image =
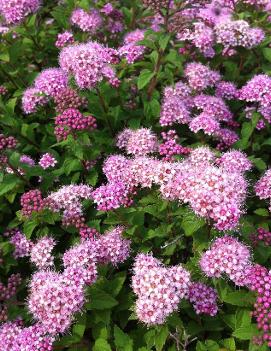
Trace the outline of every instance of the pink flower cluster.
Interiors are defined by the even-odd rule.
[[[233,130],[223,127],[222,122],[228,126],[235,126],[232,114],[227,106],[221,96],[225,96],[226,100],[232,98],[232,94],[236,94],[237,90],[231,82],[223,82],[218,72],[214,71],[200,63],[193,62],[188,64],[185,69],[185,77],[188,83],[179,82],[175,84],[175,87],[167,87],[164,91],[164,96],[161,109],[160,120],[161,126],[169,126],[175,123],[182,124],[188,124],[191,131],[196,133],[202,130],[205,134],[213,136],[220,141],[218,148],[228,147],[238,140],[238,136]],[[207,87],[217,86],[216,92],[218,93],[218,96],[207,95],[202,93]],[[221,92],[222,88],[224,93]]]
[[[15,148],[17,144],[17,140],[14,137],[10,136],[6,137],[5,135],[1,134],[0,135],[0,152],[5,151],[7,149],[13,149]]]
[[[21,155],[20,160],[21,163],[26,164],[31,167],[35,166],[35,162],[30,156],[26,155]]]
[[[76,8],[72,13],[70,20],[72,24],[80,28],[83,32],[87,32],[93,34],[95,34],[101,27],[103,23],[102,18],[100,15],[98,10],[92,9],[91,11],[87,12],[80,8]]]
[[[255,186],[255,191],[257,196],[261,199],[269,199],[270,202],[269,211],[271,211],[271,168],[264,173],[264,174],[258,181]]]
[[[271,95],[270,91],[271,87],[271,79],[268,75],[262,74],[258,74],[260,75],[256,75],[242,87],[239,91],[239,99],[245,101],[249,103],[254,103],[256,106],[250,106],[249,109],[252,112],[246,117],[250,117],[253,111],[257,111],[257,106],[259,111],[263,115],[264,121],[259,120],[264,123],[265,119],[268,123],[271,123],[271,119],[270,115],[271,109]]]
[[[68,31],[64,31],[66,32],[60,33],[58,34],[56,43],[55,44],[56,47],[58,48],[62,48],[67,45],[75,43],[74,42],[74,38],[72,33]]]
[[[257,326],[261,333],[261,335],[255,337],[254,342],[259,345],[267,342],[268,346],[271,347],[271,313],[270,315],[271,301],[270,291],[271,283],[271,271],[269,271],[264,267],[257,264],[251,268],[249,275],[249,282],[248,287],[253,291],[257,292],[257,297],[254,306],[253,316],[256,318]]]
[[[56,106],[56,109],[58,113],[62,113],[66,110],[71,108],[75,109],[79,109],[81,107],[86,107],[87,105],[87,99],[83,97],[79,96],[77,91],[73,89],[69,88],[65,88],[60,91],[54,98],[54,102]]]
[[[48,68],[41,72],[37,77],[34,82],[34,86],[27,89],[25,91],[22,98],[22,106],[25,113],[28,114],[36,112],[38,107],[44,105],[48,102],[48,98],[55,98],[62,90],[67,88],[68,84],[68,77],[64,71],[58,68]]]
[[[32,212],[39,212],[43,210],[44,208],[44,202],[42,196],[41,191],[37,189],[35,189],[27,192],[22,195],[20,201],[22,207],[21,211],[24,216],[29,217],[32,215]]]
[[[0,13],[4,18],[7,24],[14,25],[12,24],[17,24],[23,20],[24,18],[32,13],[36,12],[40,6],[40,0],[0,0]]]
[[[55,242],[53,238],[49,237],[44,237],[40,239],[32,246],[30,254],[30,261],[40,270],[45,270],[53,267],[53,260],[52,251],[56,243]]]
[[[256,233],[251,234],[250,238],[254,246],[256,246],[261,242],[263,242],[266,246],[270,246],[271,244],[271,233],[270,231],[265,229],[266,228],[259,227],[261,228],[258,228]]]
[[[248,275],[252,266],[251,261],[251,255],[249,249],[243,244],[239,242],[236,238],[229,236],[225,236],[216,239],[211,246],[202,256],[199,263],[202,270],[208,277],[214,277],[219,278],[224,274],[228,276],[236,285],[241,286],[245,286],[249,283],[249,279]]]
[[[36,350],[49,351],[53,351],[53,343],[56,339],[54,337],[47,335],[47,333],[42,326],[38,324],[28,327],[23,327],[21,320],[17,320],[13,322],[8,322],[4,324],[0,327],[0,347],[2,351],[29,351]]]
[[[32,314],[37,323],[32,326],[24,329],[22,325],[19,321],[5,323],[0,328],[0,342],[1,350],[12,351],[30,351],[37,350],[52,351],[52,345],[58,334],[66,332],[70,326],[74,319],[74,315],[81,310],[86,300],[84,291],[86,286],[94,283],[97,278],[97,264],[106,264],[110,263],[115,266],[127,259],[130,253],[130,241],[123,238],[124,227],[117,227],[108,231],[103,235],[99,235],[91,240],[86,239],[66,251],[63,256],[63,263],[64,269],[62,273],[47,269],[53,267],[53,256],[50,254],[55,243],[52,238],[45,237],[39,240],[33,245],[30,256],[30,260],[40,269],[33,275],[29,285],[28,309]],[[0,287],[0,300],[10,298],[15,292],[15,285],[20,283],[16,277],[10,277],[7,289],[2,284]],[[4,341],[5,346],[1,345]]]
[[[21,275],[19,274],[13,274],[8,278],[6,286],[4,283],[0,282],[0,323],[5,322],[8,318],[8,308],[7,304],[8,300],[9,300],[16,295],[17,290],[20,285],[22,281]]]
[[[181,265],[170,267],[165,267],[162,262],[150,255],[142,254],[137,254],[133,268],[132,287],[134,292],[137,296],[136,306],[135,308],[138,319],[148,325],[163,324],[168,316],[173,312],[177,310],[180,300],[188,296],[190,281],[190,273],[184,269]]]
[[[83,115],[80,111],[74,108],[70,108],[65,110],[62,114],[58,115],[55,120],[55,128],[54,132],[58,141],[66,139],[69,134],[75,136],[76,132],[83,131],[91,131],[97,128],[96,120],[93,116],[89,115],[87,116]],[[45,158],[48,160],[48,157]]]
[[[42,156],[40,159],[39,164],[43,169],[47,169],[48,168],[53,167],[57,164],[57,160],[49,153],[47,153],[43,155]]]
[[[108,48],[96,42],[88,42],[84,44],[73,45],[63,48],[60,54],[59,61],[61,69],[70,75],[74,76],[77,86],[82,89],[91,89],[104,79],[108,80],[111,85],[118,87],[119,81],[113,68],[111,65],[116,62],[117,52],[113,49]]]
[[[125,35],[124,42],[122,46],[118,48],[118,52],[119,56],[125,58],[129,64],[131,64],[140,59],[143,55],[146,49],[143,45],[139,45],[138,42],[144,39],[144,35],[145,31],[144,30],[136,29],[136,30]]]
[[[51,193],[44,201],[46,205],[50,209],[55,212],[63,212],[62,217],[62,221],[63,225],[67,226],[72,225],[79,227],[84,223],[83,208],[81,202],[84,199],[92,199],[92,187],[83,184],[81,185],[69,185],[61,187],[58,191]]]
[[[3,234],[8,237],[10,242],[14,247],[13,257],[18,258],[29,256],[33,243],[28,239],[26,237],[19,229],[11,229],[13,230],[8,230]]]
[[[220,159],[215,157],[210,149],[202,147],[194,150],[190,152],[188,158],[182,161],[174,162],[168,162],[148,157],[137,157],[130,159],[123,156],[112,156],[107,159],[104,165],[103,170],[109,182],[108,184],[98,188],[93,192],[94,202],[99,205],[98,209],[108,210],[119,207],[123,205],[127,206],[127,201],[135,191],[135,187],[150,187],[154,184],[158,185],[162,196],[169,200],[178,200],[183,203],[188,204],[195,213],[200,216],[212,221],[218,230],[229,230],[235,228],[243,211],[243,206],[246,195],[247,187],[247,183],[243,173],[252,166],[243,153],[232,151],[224,154]],[[241,162],[237,163],[240,158]]]
[[[189,287],[188,298],[189,300],[192,304],[197,314],[206,314],[211,316],[215,316],[216,315],[218,311],[217,300],[218,297],[216,291],[211,287],[209,287],[202,283],[198,282],[192,282],[190,286]]]
[[[244,20],[234,20],[234,2],[214,1],[201,4],[196,11],[181,11],[181,18],[185,18],[189,22],[194,22],[189,26],[181,26],[177,34],[177,38],[182,41],[190,41],[205,57],[209,58],[214,56],[215,52],[214,48],[215,44],[222,44],[223,48],[222,55],[232,55],[236,53],[236,47],[252,48],[260,44],[264,39],[265,35],[262,29],[251,27],[249,23]]]
[[[116,143],[118,147],[125,150],[127,154],[138,156],[143,156],[158,151],[158,141],[156,136],[150,129],[144,128],[139,129],[135,130],[130,129],[126,129],[119,134],[117,138],[117,143]]]
[[[181,145],[177,143],[178,138],[177,134],[175,130],[170,130],[167,132],[162,132],[161,135],[164,141],[163,143],[159,145],[159,154],[164,157],[162,159],[165,161],[174,161],[174,156],[179,155],[187,155],[190,153],[191,149],[188,147],[184,147]]]

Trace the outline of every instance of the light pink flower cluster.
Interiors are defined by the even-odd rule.
[[[15,228],[16,229],[8,230],[4,233],[4,235],[9,237],[10,244],[11,243],[14,247],[13,257],[18,258],[29,256],[33,243],[28,239],[26,237],[20,230]]]
[[[241,172],[239,173],[245,172],[251,170],[252,166],[251,162],[243,152],[235,150],[233,150],[225,153],[219,158],[215,162],[222,168],[227,171],[232,172]]]
[[[111,65],[116,62],[117,52],[114,50],[106,47],[96,42],[89,42],[84,44],[74,45],[69,46],[62,49],[59,59],[60,67],[68,74],[74,76],[77,85],[82,89],[91,89],[104,79],[108,80],[111,85],[118,87],[119,81],[113,68]]]
[[[31,351],[35,350],[44,351],[53,351],[53,343],[56,339],[51,336],[49,336],[41,325],[37,324],[29,327],[23,327],[21,320],[17,320],[13,322],[8,322],[4,324],[0,327],[0,349],[3,351]]]
[[[31,167],[35,166],[35,162],[30,156],[26,155],[21,155],[20,160],[20,162],[26,164]]]
[[[225,236],[216,239],[211,246],[202,256],[199,263],[202,270],[208,277],[214,277],[219,278],[224,274],[228,276],[236,285],[240,286],[244,286],[248,284],[248,274],[251,268],[251,255],[249,249],[243,244],[239,242],[236,238],[229,236]]]
[[[255,104],[255,106],[250,106],[249,108],[250,114],[246,117],[250,118],[253,112],[258,110],[262,115],[264,119],[269,123],[271,123],[271,113],[270,115],[271,109],[271,95],[270,91],[271,87],[271,79],[268,75],[262,74],[258,74],[260,75],[256,75],[242,87],[239,91],[239,99],[251,103],[251,102]]]
[[[184,73],[186,78],[187,78],[189,86],[194,90],[198,91],[202,91],[208,87],[211,87],[221,80],[221,77],[219,73],[210,69],[210,68],[200,63],[193,62],[186,65]]]
[[[215,316],[216,315],[218,311],[217,300],[218,297],[216,292],[215,289],[204,284],[199,282],[192,282],[189,288],[188,298],[189,300],[192,304],[197,314],[206,314],[211,316]]]
[[[30,285],[30,295],[28,301],[28,308],[35,318],[48,333],[54,336],[59,333],[65,332],[70,326],[74,318],[74,314],[81,310],[85,301],[84,290],[85,285],[93,284],[97,278],[97,269],[96,265],[99,263],[111,263],[115,265],[122,262],[129,256],[130,250],[130,241],[122,238],[124,227],[117,227],[112,230],[107,232],[95,240],[85,240],[70,249],[63,254],[63,261],[64,269],[62,273],[51,271],[39,271],[33,275]]]
[[[0,0],[0,13],[4,18],[7,24],[17,24],[22,21],[25,17],[37,11],[40,5],[41,1],[39,0]]]
[[[98,10],[94,9],[93,9],[88,12],[80,8],[76,8],[72,13],[70,20],[72,24],[80,28],[83,32],[87,32],[93,34],[95,34],[101,27],[103,23],[102,18],[100,15]]]
[[[187,22],[192,22],[190,26],[180,26],[177,35],[177,39],[184,41],[188,41],[206,57],[209,58],[214,56],[215,52],[214,48],[215,44],[222,44],[223,48],[222,55],[229,56],[237,53],[235,48],[241,46],[250,49],[260,44],[263,40],[265,35],[262,29],[251,27],[249,23],[244,20],[234,20],[235,1],[219,1],[213,0],[213,1],[201,4],[195,11],[181,11],[181,18],[185,18]]]
[[[37,77],[34,82],[33,87],[26,89],[23,95],[22,100],[22,106],[25,113],[28,114],[36,112],[38,107],[44,105],[48,102],[48,98],[55,98],[63,89],[67,88],[68,84],[68,77],[64,71],[58,68],[48,68],[41,72]]]
[[[96,120],[94,116],[89,115],[85,116],[78,110],[74,108],[69,108],[62,113],[56,116],[55,123],[55,128],[54,132],[58,141],[66,139],[68,135],[72,135],[76,138],[76,132],[83,131],[91,131],[97,128]]]
[[[122,46],[118,48],[118,53],[120,57],[124,57],[130,65],[136,61],[142,57],[146,49],[144,45],[139,45],[138,42],[144,39],[144,35],[145,31],[143,30],[137,29],[134,31],[129,33],[125,35],[123,46]]]
[[[52,251],[56,243],[55,242],[53,238],[49,237],[44,237],[40,239],[32,246],[30,254],[30,261],[40,270],[45,270],[49,268],[52,268],[54,264],[53,260]]]
[[[137,296],[136,307],[136,313],[139,320],[148,325],[163,324],[168,316],[173,312],[177,310],[180,300],[188,296],[190,281],[190,273],[184,269],[181,265],[170,267],[165,267],[162,262],[150,255],[142,254],[137,254],[133,268],[132,287],[134,292]]]
[[[255,191],[257,196],[261,199],[268,199],[270,200],[270,204],[269,211],[271,211],[271,168],[264,173],[264,174],[258,181],[255,186]]]
[[[128,198],[131,199],[136,187],[150,187],[155,184],[158,185],[162,196],[169,200],[176,200],[189,205],[194,212],[198,215],[212,221],[218,230],[227,230],[235,228],[238,224],[240,217],[243,212],[243,206],[246,195],[247,187],[247,183],[243,173],[251,167],[249,160],[245,158],[245,155],[231,151],[229,157],[226,152],[220,161],[215,156],[209,148],[202,147],[194,150],[189,153],[189,157],[183,161],[175,162],[169,162],[148,157],[137,157],[130,159],[123,156],[112,156],[107,159],[103,168],[105,174],[109,182],[108,185],[97,188],[94,192],[94,202],[98,204],[104,206],[104,210],[114,209],[127,204]],[[237,159],[242,156],[241,163],[237,164]],[[221,166],[216,165],[220,162]]]
[[[61,187],[58,191],[51,193],[45,200],[46,204],[52,211],[57,212],[62,212],[62,221],[63,225],[67,226],[72,225],[79,227],[84,223],[83,208],[81,202],[84,199],[92,199],[92,187],[83,184],[81,185],[69,185]]]
[[[127,154],[138,156],[143,156],[148,154],[153,153],[158,151],[158,141],[156,136],[150,129],[144,128],[134,130],[130,129],[126,129],[119,134],[117,138],[117,146],[125,150]]]
[[[226,50],[234,47],[241,46],[249,49],[254,47],[260,44],[264,40],[265,35],[262,29],[258,28],[251,28],[248,22],[244,20],[238,20],[234,21],[234,20],[229,19],[217,24],[215,27],[216,42],[222,44]]]
[[[62,48],[67,45],[75,43],[74,42],[74,38],[72,33],[68,31],[64,31],[66,32],[60,33],[58,34],[57,39],[55,45],[58,48]]]
[[[208,87],[218,86],[222,83],[230,87],[230,91],[225,90],[225,96],[229,99],[234,87],[230,82],[220,82],[221,78],[218,72],[210,70],[212,69],[199,63],[192,62],[187,65],[185,69],[185,77],[188,83],[179,82],[175,84],[175,87],[167,87],[164,91],[164,96],[161,109],[160,120],[161,126],[169,126],[175,123],[182,124],[188,124],[191,131],[196,133],[202,130],[206,135],[211,135],[219,141],[218,148],[221,149],[229,147],[238,140],[238,136],[232,129],[224,128],[223,123],[228,126],[235,127],[232,114],[222,98],[218,96],[206,95],[201,92]],[[223,86],[220,86],[220,94]],[[196,91],[199,95],[193,95]]]
[[[33,315],[34,319],[38,321],[47,332],[53,335],[65,332],[70,327],[75,313],[81,310],[85,301],[83,286],[77,285],[67,280],[65,276],[59,273],[51,271],[39,271],[33,275],[30,285],[30,289],[28,301],[28,306],[29,310]]]
[[[57,160],[49,153],[45,153],[47,154],[42,155],[41,159],[40,157],[39,165],[44,169],[50,168],[51,167],[55,167],[56,163],[57,165]]]

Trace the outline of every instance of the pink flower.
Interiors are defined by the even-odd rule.
[[[48,168],[53,167],[57,164],[57,160],[49,153],[47,153],[43,155],[40,159],[39,164],[43,169],[47,169]]]

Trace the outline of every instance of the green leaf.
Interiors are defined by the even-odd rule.
[[[110,295],[102,290],[99,289],[95,287],[90,287],[89,292],[90,290],[90,301],[91,302],[86,305],[88,309],[93,309],[100,310],[109,309],[119,304],[118,303],[111,295]]]
[[[139,90],[143,89],[150,81],[154,75],[154,72],[152,72],[148,70],[143,70],[140,74],[137,82],[137,86]]]
[[[78,318],[77,322],[73,327],[73,335],[80,336],[78,337],[82,338],[85,332],[86,326],[86,314],[83,314]]]
[[[18,178],[15,175],[11,174],[5,176],[3,181],[0,184],[0,196],[1,196],[7,193],[15,188],[18,182]]]
[[[263,48],[262,51],[264,57],[270,62],[271,62],[271,48]]]
[[[243,327],[240,327],[235,330],[232,335],[237,338],[241,340],[250,340],[253,336],[257,335],[258,331],[257,327],[255,324],[251,324],[251,325]]]
[[[253,293],[251,292],[240,291],[236,291],[234,292],[229,293],[224,297],[223,301],[232,305],[244,307],[247,306],[251,306],[255,301],[255,297]]]
[[[162,351],[164,346],[165,346],[166,341],[169,335],[169,331],[167,326],[163,326],[163,327],[158,328],[157,332],[155,336],[155,346],[157,351]]]
[[[269,217],[269,211],[267,209],[263,208],[258,208],[260,209],[257,209],[253,212],[256,214],[260,216]]]
[[[114,338],[116,349],[118,351],[133,351],[133,341],[129,336],[129,335],[125,333],[116,325],[114,325]]]
[[[161,37],[160,36],[159,43],[159,47],[164,51],[167,46],[170,39],[170,35],[166,34],[164,35]]]
[[[23,232],[28,239],[30,239],[32,234],[34,230],[38,225],[38,222],[35,220],[30,219],[25,222],[24,221],[23,228]]]
[[[111,351],[111,348],[109,344],[105,339],[99,338],[95,341],[95,343],[93,349],[93,351]]]
[[[201,218],[197,217],[192,211],[188,210],[184,213],[184,214],[181,226],[184,230],[186,236],[190,236],[192,235],[198,230],[205,225],[205,221]]]
[[[222,345],[223,343],[223,346],[227,348],[227,351],[235,351],[236,349],[235,341],[234,338],[226,338],[228,339],[224,339]]]

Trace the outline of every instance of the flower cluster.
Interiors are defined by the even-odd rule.
[[[156,152],[158,149],[158,141],[156,135],[149,129],[145,128],[141,128],[136,130],[126,129],[119,134],[117,138],[117,146],[125,150],[127,154],[138,156],[143,156],[152,153]]]
[[[35,189],[27,192],[22,195],[20,201],[22,208],[22,214],[27,217],[31,217],[32,212],[39,212],[43,210],[44,206],[44,201],[42,197],[41,191],[37,189]]]
[[[31,240],[27,239],[25,235],[18,229],[11,229],[13,230],[8,230],[3,234],[8,237],[10,242],[14,247],[13,257],[18,258],[29,256],[31,249],[33,244],[32,244]]]
[[[225,274],[238,286],[246,286],[248,283],[248,274],[251,268],[251,257],[249,249],[243,244],[233,237],[229,236],[225,236],[216,239],[211,246],[202,256],[199,263],[202,270],[208,277],[214,277],[218,278]]]
[[[10,136],[6,137],[5,135],[1,134],[0,135],[0,152],[2,152],[6,150],[7,149],[13,149],[15,148],[17,144],[17,141],[14,137]]]
[[[257,196],[261,199],[269,199],[270,201],[270,205],[269,209],[271,212],[271,168],[264,173],[264,174],[258,181],[255,186],[255,191]]]
[[[74,76],[77,86],[82,89],[91,89],[104,79],[108,80],[111,85],[116,86],[119,84],[116,74],[111,64],[115,63],[117,54],[114,50],[106,47],[96,42],[89,42],[85,44],[71,45],[62,49],[59,59],[60,67],[68,74]]]
[[[72,135],[75,136],[77,131],[91,131],[97,128],[96,119],[90,115],[86,116],[82,114],[79,110],[72,108],[68,108],[70,109],[65,110],[62,114],[58,115],[55,120],[55,124],[56,126],[54,131],[57,139],[59,141],[67,138],[68,135]]]
[[[71,108],[74,109],[79,109],[80,107],[84,107],[88,104],[85,98],[78,95],[78,93],[76,90],[69,88],[65,88],[60,91],[54,98],[54,102],[56,106],[56,109],[58,113],[62,113],[66,110]]]
[[[164,161],[174,161],[174,156],[179,155],[186,155],[190,153],[191,149],[188,147],[184,147],[176,142],[179,140],[177,134],[175,130],[170,130],[167,132],[162,132],[161,135],[164,141],[163,143],[159,145],[159,154],[162,156]]]
[[[170,267],[165,267],[162,262],[150,255],[142,254],[138,254],[135,259],[135,262],[133,268],[132,287],[134,292],[137,296],[136,307],[136,312],[138,319],[148,325],[163,324],[168,316],[174,311],[178,309],[179,301],[188,296],[190,281],[190,273],[185,270],[181,265]]]
[[[102,19],[98,11],[94,9],[88,12],[80,8],[76,8],[72,13],[70,20],[72,24],[80,28],[83,32],[87,32],[93,34],[97,32],[101,27],[103,23],[102,24]]]
[[[270,113],[271,109],[270,97],[271,79],[268,75],[262,74],[258,74],[260,75],[256,75],[241,88],[238,93],[239,100],[243,100],[249,103],[253,103],[255,105],[249,107],[249,114],[247,114],[247,117],[250,118],[254,111],[257,111],[257,106],[259,111],[262,115],[264,119],[263,121],[261,120],[258,122],[262,122],[267,121],[269,124],[271,121]],[[260,129],[259,126],[258,124],[258,129]]]
[[[72,33],[68,31],[64,31],[66,32],[60,33],[58,34],[56,43],[55,44],[57,48],[62,48],[67,45],[75,43],[74,42],[74,38]]]
[[[44,237],[40,239],[32,246],[30,254],[30,261],[40,270],[45,270],[53,267],[53,260],[52,251],[55,245],[55,242],[53,238],[48,237]]]
[[[48,168],[53,167],[57,164],[57,160],[49,153],[47,153],[43,155],[42,156],[40,159],[39,164],[43,169],[47,169]]]
[[[50,209],[55,212],[63,212],[62,218],[62,222],[64,226],[73,225],[80,227],[84,223],[83,208],[81,201],[83,199],[92,199],[92,190],[93,190],[90,186],[81,184],[83,185],[70,185],[61,187],[58,191],[51,193],[44,201]]]
[[[254,306],[253,316],[256,318],[257,326],[261,334],[254,337],[254,343],[260,345],[267,341],[268,346],[271,347],[271,317],[270,313],[271,301],[270,293],[271,279],[271,272],[264,267],[257,264],[252,267],[248,276],[249,280],[248,287],[253,291],[257,292],[257,297]]]
[[[34,82],[33,87],[26,89],[23,95],[22,100],[22,106],[25,113],[28,114],[36,112],[38,107],[44,105],[48,102],[48,98],[55,98],[62,90],[67,88],[68,84],[68,77],[64,71],[58,68],[48,68],[41,72],[37,77]]]
[[[37,11],[40,5],[40,0],[14,0],[16,1],[10,0],[0,0],[0,13],[4,18],[7,24],[14,25],[12,24],[17,24],[23,20],[28,15]]]
[[[164,97],[161,110],[160,121],[160,126],[170,126],[174,124],[188,124],[190,130],[196,133],[202,130],[205,134],[214,136],[219,142],[217,148],[221,149],[224,147],[228,147],[238,140],[238,135],[232,130],[228,128],[224,128],[223,123],[227,126],[235,126],[232,114],[222,97],[226,99],[231,99],[233,94],[237,94],[237,90],[232,83],[221,81],[221,77],[219,73],[200,63],[192,62],[187,65],[184,72],[187,82],[177,82],[174,87],[167,87],[164,91]],[[216,86],[216,90],[217,96],[207,95],[202,92],[209,87],[213,87]]]
[[[266,228],[259,227],[261,228],[258,228],[256,233],[251,234],[250,238],[254,246],[258,245],[261,241],[262,243],[263,241],[264,245],[269,246],[271,245],[271,233],[270,231],[265,229]]]
[[[192,304],[197,314],[206,314],[211,316],[215,316],[216,315],[218,310],[217,301],[217,294],[215,290],[213,288],[209,287],[202,283],[198,282],[192,282],[189,288],[188,298],[189,300]]]
[[[144,39],[144,35],[145,31],[138,29],[134,31],[127,34],[126,35],[124,39],[124,42],[122,46],[118,48],[118,53],[120,57],[124,57],[127,61],[130,65],[131,64],[140,59],[143,55],[146,49],[143,45],[139,45],[138,42]]]

